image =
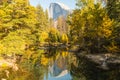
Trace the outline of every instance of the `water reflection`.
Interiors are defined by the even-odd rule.
[[[63,49],[53,49],[55,50],[50,49],[46,52],[47,53],[43,55],[48,59],[46,59],[48,62],[48,71],[49,69],[47,79],[45,78],[46,76],[44,78],[44,80],[72,80],[72,78],[69,71],[69,66],[70,56],[71,56],[67,51],[67,49],[61,50]],[[42,61],[41,61],[42,63],[44,62]]]
[[[104,70],[100,68],[97,66],[96,65],[96,64],[91,62],[84,58],[85,57],[79,56],[81,57],[76,57],[78,62],[77,67],[75,64],[71,64],[71,70],[70,71],[73,78],[73,80],[120,80],[120,75],[119,77],[120,73],[120,69],[108,70]]]
[[[5,71],[0,71],[0,79],[15,80],[72,80],[72,77],[70,73],[70,65],[72,61],[72,60],[74,57],[72,53],[68,53],[68,52],[67,48],[63,49],[55,48],[50,48],[46,50],[41,49],[43,50],[38,50],[37,52],[33,52],[27,51],[25,57],[24,55],[20,61],[18,61],[18,65],[19,69],[18,71],[14,71],[14,70],[10,68],[11,69],[5,69],[10,72],[9,77],[7,77]]]
[[[73,53],[67,52],[70,51],[66,48],[62,49],[58,48],[49,48],[45,50],[39,50],[35,52],[29,52],[28,50],[28,55],[26,52],[26,55],[22,57],[23,58],[19,61],[18,62],[18,66],[19,70],[18,71],[14,71],[12,68],[8,68],[6,69],[0,70],[0,80],[4,79],[9,80],[120,80],[119,73],[120,75],[120,70],[116,69],[117,70],[106,70],[106,71],[99,68],[94,64],[87,60],[83,57],[78,57]],[[8,71],[8,75],[7,73]]]

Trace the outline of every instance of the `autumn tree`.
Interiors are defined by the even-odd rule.
[[[107,0],[107,5],[106,6],[108,14],[112,20],[113,19],[114,19],[120,22],[120,0]]]
[[[61,42],[64,44],[67,44],[68,42],[68,36],[66,34],[62,34],[61,38]]]
[[[114,53],[117,53],[115,52],[119,53],[120,51],[120,32],[119,34],[120,30],[120,0],[107,0],[106,6],[107,14],[108,14],[110,18],[114,20],[114,26],[113,24],[114,29],[113,27],[113,32],[111,38],[111,43],[112,41],[110,48],[109,46],[108,50]]]
[[[28,1],[29,0],[12,0],[11,3],[5,2],[3,2],[0,6],[1,6],[0,11],[1,15],[0,13],[0,39],[1,37],[0,41],[0,45],[4,46],[1,49],[3,48],[4,49],[0,51],[4,51],[0,53],[4,54],[14,54],[12,53],[18,54],[16,53],[20,54],[25,53],[23,52],[27,49],[25,48],[32,45],[36,42],[36,36],[35,38],[34,32],[36,28],[36,23],[37,23],[35,11],[35,8],[30,5]],[[14,35],[14,39],[13,37]]]
[[[42,31],[46,30],[46,28],[48,25],[48,14],[47,9],[44,13],[43,9],[39,3],[36,7],[36,11],[37,17],[36,17],[38,22],[37,27],[39,27],[41,30]]]
[[[50,29],[48,33],[48,40],[51,45],[51,43],[55,43],[59,42],[60,35],[58,30],[54,28],[50,28]]]
[[[61,34],[65,34],[66,33],[67,35],[68,31],[68,25],[65,18],[63,16],[59,16],[57,20],[57,28],[60,33]]]
[[[106,10],[105,9],[101,4],[102,3],[94,3],[94,0],[78,0],[79,9],[76,9],[73,13],[71,17],[70,23],[71,29],[70,33],[73,39],[73,41],[79,43],[81,47],[88,51],[93,52],[91,53],[96,52],[102,52],[106,51],[105,46],[111,45],[110,44],[110,43],[109,39],[112,34],[112,28],[113,30],[112,24],[113,26],[113,21],[111,20],[107,14]]]
[[[45,13],[45,15],[46,23],[50,23],[49,22],[48,10],[46,8]],[[48,26],[48,25],[47,24],[47,26]]]

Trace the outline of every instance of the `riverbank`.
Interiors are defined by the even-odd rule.
[[[2,57],[0,57],[0,70],[4,70],[5,68],[5,70],[10,68],[16,71],[18,70],[18,65],[17,67],[16,60],[14,59],[5,59]]]
[[[83,53],[85,52],[76,54],[78,58],[79,56],[81,59],[81,57],[85,59],[89,62],[96,65],[94,66],[100,68],[98,69],[108,70],[112,70],[119,69],[120,71],[120,55],[116,54],[112,54],[108,53],[104,54],[85,54]]]

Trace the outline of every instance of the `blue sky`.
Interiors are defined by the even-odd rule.
[[[40,4],[44,9],[44,10],[48,8],[50,4],[51,3],[56,2],[60,2],[66,5],[71,9],[73,9],[77,6],[75,6],[76,0],[30,0],[30,4],[34,6],[37,6],[35,5]]]

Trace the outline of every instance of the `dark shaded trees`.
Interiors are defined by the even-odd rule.
[[[80,45],[80,47],[89,52],[93,53],[106,52],[111,51],[108,48],[110,47],[112,43],[111,38],[113,38],[112,34],[114,26],[114,20],[110,19],[105,8],[105,6],[104,8],[100,2],[94,3],[96,1],[92,0],[78,0],[78,9],[74,10],[73,14],[71,15],[70,22],[69,22],[71,27],[70,30],[71,37],[73,41],[73,42],[81,44]]]

